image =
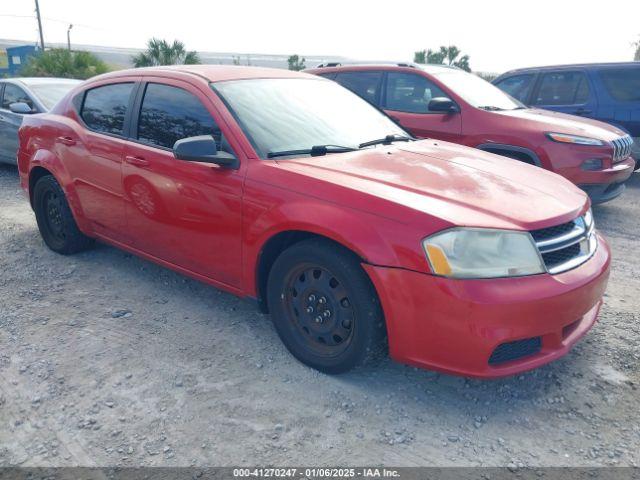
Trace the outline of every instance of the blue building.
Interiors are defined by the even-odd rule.
[[[36,47],[31,45],[26,45],[22,46],[10,47],[6,48],[6,61],[1,62],[3,55],[0,54],[0,75],[8,75],[12,76],[18,74],[20,70],[26,63],[29,57],[36,55],[37,51]]]

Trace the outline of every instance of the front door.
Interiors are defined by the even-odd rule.
[[[239,171],[205,163],[177,160],[172,153],[173,144],[179,139],[202,135],[213,135],[220,149],[233,153],[215,119],[215,109],[205,94],[192,85],[177,80],[159,79],[158,84],[150,80],[144,88],[137,119],[132,126],[131,137],[124,152],[123,183],[125,192],[128,229],[133,238],[135,248],[160,259],[231,286],[239,286],[241,275],[241,210],[242,178]]]
[[[382,106],[389,115],[399,121],[401,125],[415,136],[421,138],[432,138],[455,142],[460,142],[461,130],[461,113],[445,113],[429,111],[429,102],[434,98],[442,97],[449,98],[440,88],[424,76],[412,73],[389,71],[387,75],[382,100]]]

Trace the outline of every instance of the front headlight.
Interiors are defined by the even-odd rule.
[[[471,279],[521,276],[544,273],[545,269],[538,251],[529,232],[522,232],[472,228],[455,228],[434,235],[423,240],[423,245],[432,271],[437,275],[455,278],[462,278]]]
[[[580,145],[595,146],[602,146],[606,144],[603,141],[598,139],[573,135],[568,134],[556,133],[551,132],[546,134],[548,138],[556,142]]]

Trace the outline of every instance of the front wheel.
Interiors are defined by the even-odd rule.
[[[268,303],[276,330],[286,347],[297,359],[311,367],[326,373],[335,374],[347,371],[372,359],[384,346],[384,319],[376,293],[357,258],[349,252],[327,241],[319,239],[312,239],[297,243],[286,250],[277,258],[269,274],[267,290]]]
[[[78,228],[67,201],[63,190],[54,177],[48,175],[39,179],[34,188],[33,197],[34,209],[39,230],[44,241],[51,250],[61,254],[72,254],[87,249],[93,244],[93,240],[82,233]]]

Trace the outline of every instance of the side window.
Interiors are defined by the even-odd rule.
[[[335,80],[337,82],[371,103],[377,104],[378,91],[383,72],[362,71],[364,72],[350,72],[338,73]]]
[[[80,115],[88,127],[93,130],[110,134],[123,135],[124,131],[124,123],[129,103],[130,96],[134,87],[134,83],[119,83],[94,88],[86,92]]]
[[[606,89],[613,98],[622,102],[636,102],[640,101],[640,67],[632,68],[609,68],[600,70],[599,74],[603,81]]]
[[[533,84],[534,74],[523,74],[506,78],[497,83],[496,86],[511,96],[524,103],[526,103]]]
[[[396,72],[389,72],[387,78],[385,101],[385,108],[396,111],[414,113],[429,113],[428,103],[434,98],[440,97],[449,98],[442,90],[429,80],[422,76],[413,74]]]
[[[172,148],[177,140],[190,137],[204,135],[213,135],[220,150],[222,141],[220,130],[208,111],[197,97],[183,89],[176,87],[161,84],[149,83],[146,88],[139,116],[137,137],[140,141],[167,148]]]
[[[589,95],[589,88],[587,78],[583,72],[551,72],[544,74],[537,93],[531,103],[539,105],[570,105],[583,104],[587,102]]]
[[[10,83],[6,83],[2,100],[2,108],[9,110],[11,104],[13,103],[22,102],[28,104],[33,110],[33,102],[22,88]]]

